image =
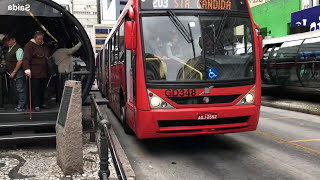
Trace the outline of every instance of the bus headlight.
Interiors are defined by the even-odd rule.
[[[160,106],[161,102],[161,99],[158,97],[152,97],[151,100],[151,104],[153,107],[157,107]]]
[[[245,98],[247,103],[248,103],[252,104],[254,101],[254,96],[253,95],[249,93],[250,94],[247,94]]]
[[[254,103],[255,97],[255,87],[253,87],[240,101],[236,104],[237,106],[240,105],[250,105]]]
[[[174,109],[174,107],[172,106],[163,99],[151,91],[149,90],[147,90],[151,109]]]

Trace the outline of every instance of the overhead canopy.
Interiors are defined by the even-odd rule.
[[[0,0],[0,34],[14,33],[17,41],[22,47],[33,38],[34,32],[40,30],[45,32],[44,41],[47,43],[52,42],[56,39],[60,42],[64,42],[67,48],[72,47],[79,42],[83,43],[81,47],[73,56],[78,57],[83,65],[75,67],[73,74],[73,79],[81,81],[82,85],[82,93],[83,103],[89,93],[95,76],[94,65],[94,56],[91,42],[84,28],[80,22],[68,11],[65,8],[51,0]]]
[[[0,0],[0,15],[22,16],[29,16],[29,13],[25,12],[28,11],[32,12],[34,16],[53,17],[61,17],[63,13],[61,13],[52,7],[46,4],[39,1],[33,0]]]

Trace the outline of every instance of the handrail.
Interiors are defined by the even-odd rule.
[[[124,171],[119,159],[114,142],[109,130],[111,128],[111,124],[109,120],[103,116],[101,112],[93,94],[90,95],[91,103],[91,113],[92,127],[90,135],[90,140],[92,141],[96,141],[98,150],[99,151],[100,161],[100,167],[99,174],[100,180],[106,180],[109,178],[110,174],[108,156],[109,152],[107,151],[110,149],[112,160],[114,166],[119,180],[125,180],[127,179],[125,175]],[[99,127],[100,131],[100,135],[96,136],[98,132],[96,127]]]
[[[200,75],[200,79],[203,80],[203,75],[200,71],[188,64],[183,61],[184,60],[179,59],[179,61],[178,62],[188,67],[199,74]],[[167,60],[171,58],[160,58],[154,57],[156,58],[146,58],[146,60]]]

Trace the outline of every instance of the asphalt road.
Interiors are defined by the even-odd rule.
[[[136,175],[136,179],[141,180],[146,180],[150,179],[161,180],[182,179],[180,180],[197,179],[260,179],[320,179],[320,117],[313,115],[267,107],[262,107],[258,129],[254,132],[218,135],[177,138],[152,139],[148,140],[139,140],[134,136],[126,135],[122,129],[121,125],[110,110],[104,109],[108,114],[120,142],[127,155]]]

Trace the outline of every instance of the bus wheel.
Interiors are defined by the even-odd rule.
[[[126,134],[133,135],[134,135],[134,133],[132,129],[128,126],[126,119],[126,112],[125,114],[126,110],[126,107],[123,105],[121,105],[120,114],[120,119],[124,130]]]

